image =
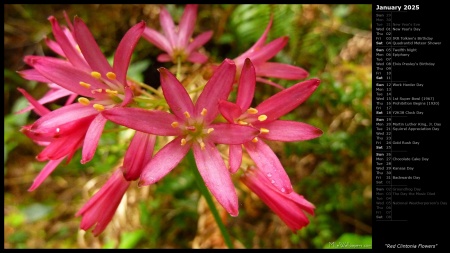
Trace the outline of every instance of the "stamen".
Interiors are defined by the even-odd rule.
[[[257,114],[258,112],[258,110],[254,108],[252,108],[250,107],[247,111],[248,114]]]
[[[80,85],[86,88],[90,88],[92,86],[88,83],[84,82],[79,82]]]
[[[258,142],[258,138],[256,137],[255,136],[252,140],[253,144],[254,143]]]
[[[190,118],[190,116],[189,112],[185,111],[184,114],[186,118]]]
[[[244,121],[240,120],[238,122],[239,125],[248,125],[248,123]]]
[[[201,141],[199,142],[201,149],[201,150],[205,150],[205,145],[203,141]]]
[[[269,133],[269,129],[265,128],[260,128],[260,133],[262,134],[265,133],[263,134]]]
[[[112,72],[109,72],[105,75],[109,78],[108,79],[112,80],[116,80],[116,74]]]
[[[194,126],[186,126],[186,129],[192,132],[195,132],[196,131],[196,127]]]
[[[263,115],[258,116],[258,120],[261,121],[261,122],[266,120],[267,118],[267,116],[263,114]]]
[[[181,140],[181,146],[184,146],[186,143],[187,142],[185,138],[184,138],[182,139]]]
[[[179,125],[179,123],[175,121],[176,122],[172,122],[171,125],[173,128],[177,128]]]
[[[81,53],[81,49],[80,49],[79,45],[76,45],[76,50]]]
[[[208,128],[207,133],[208,134],[209,134],[214,131],[214,128]]]
[[[87,98],[83,97],[79,97],[81,98],[78,98],[78,102],[83,105],[86,106],[90,104],[90,102]]]
[[[207,114],[207,109],[205,108],[203,108],[201,112],[201,115],[204,116]]]
[[[101,74],[98,72],[97,71],[93,71],[92,73],[91,71],[91,76],[95,78],[100,79],[101,78]]]
[[[99,104],[94,104],[93,106],[96,110],[101,111],[103,111],[105,109],[103,105]]]
[[[92,92],[90,93],[95,94],[97,91],[97,93],[101,93],[102,91],[102,89],[95,89],[90,91]]]
[[[108,93],[110,95],[117,95],[118,93],[119,92],[115,90],[105,89],[106,93]]]

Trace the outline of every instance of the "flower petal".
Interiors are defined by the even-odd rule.
[[[218,106],[219,100],[226,100],[231,92],[232,86],[236,72],[236,67],[234,62],[229,59],[225,59],[221,64],[215,71],[212,76],[208,81],[198,99],[195,106],[195,116],[199,116],[203,109],[207,109],[207,113],[205,117],[205,122],[209,123],[213,121],[216,117],[218,113]]]
[[[162,62],[172,62],[172,57],[168,54],[161,54],[157,56],[157,61]]]
[[[253,127],[248,126],[244,126],[236,124],[220,123],[212,124],[208,126],[214,129],[207,138],[214,143],[225,144],[241,144],[250,141],[259,134],[259,130]]]
[[[173,128],[171,125],[173,122],[178,120],[175,116],[169,113],[161,111],[153,110],[147,110],[139,108],[128,108],[116,107],[106,110],[102,111],[103,116],[109,120],[117,124],[124,126],[143,132],[157,135],[168,136],[176,136],[182,133],[179,128]]]
[[[272,25],[273,20],[273,16],[271,15],[268,25],[267,25],[265,30],[261,36],[255,44],[245,52],[238,57],[234,59],[236,62],[240,62],[242,63],[246,60],[244,59],[250,57],[253,53],[254,51],[258,51],[266,42],[268,34]]]
[[[179,23],[178,42],[177,46],[181,48],[186,48],[193,33],[194,32],[195,24],[197,18],[197,14],[198,4],[187,4],[185,7],[184,11]]]
[[[131,183],[124,179],[120,170],[116,170],[114,173],[102,188],[98,191],[93,196],[76,214],[76,216],[83,216],[80,226],[81,229],[86,230],[94,226],[93,232],[94,236],[98,236],[106,227],[112,219],[122,199],[130,184]]]
[[[292,186],[289,178],[287,174],[276,155],[267,144],[260,140],[255,143],[253,142],[248,142],[244,144],[245,147],[248,153],[257,166],[273,185],[275,187],[281,192],[286,193],[292,192]]]
[[[70,155],[81,146],[82,142],[88,128],[80,125],[80,127],[72,129],[70,135],[61,136],[57,138],[53,138],[51,141],[36,157],[37,161],[52,160],[56,160]]]
[[[174,114],[181,119],[185,119],[184,113],[187,112],[192,116],[194,111],[194,106],[190,97],[185,88],[176,78],[170,71],[162,67],[158,69],[160,73],[160,80],[162,89],[167,102],[173,114]]]
[[[265,63],[258,65],[257,70],[258,76],[264,76],[268,77],[279,78],[289,80],[293,80],[302,79],[306,78],[309,74],[307,71],[302,68],[295,66],[287,64],[274,62],[265,62]]]
[[[169,41],[172,49],[176,47],[176,38],[177,36],[175,32],[175,26],[172,18],[170,14],[165,7],[162,7],[160,11],[160,24],[163,30],[166,37]]]
[[[207,31],[205,32],[204,32],[195,37],[191,43],[187,46],[186,51],[189,53],[194,52],[192,51],[196,50],[201,47],[208,42],[211,38],[213,34],[213,31]]]
[[[55,160],[50,160],[40,172],[36,178],[34,179],[33,183],[29,189],[28,190],[29,192],[33,191],[40,186],[45,179],[52,173],[61,162],[64,158],[65,157]]]
[[[190,62],[203,64],[204,63],[208,60],[208,57],[205,55],[201,53],[197,52],[191,52],[187,60]]]
[[[99,113],[91,123],[87,131],[84,141],[82,152],[82,156],[81,163],[84,164],[90,161],[93,157],[95,153],[98,143],[103,131],[105,125],[107,121],[107,119],[100,114]]]
[[[170,43],[162,34],[153,29],[146,27],[142,35],[144,39],[145,39],[160,49],[166,52],[171,54],[172,50]]]
[[[219,109],[222,115],[228,122],[232,123],[238,118],[242,115],[242,111],[240,107],[237,105],[233,103],[229,102],[225,100],[220,100],[219,103]]]
[[[35,69],[26,69],[28,70],[17,71],[18,74],[22,76],[21,77],[27,80],[29,80],[46,83],[50,83],[51,81],[44,77],[40,72]]]
[[[257,66],[264,63],[268,60],[272,58],[285,47],[288,42],[289,38],[290,37],[284,36],[281,37],[276,39],[265,45],[259,50],[253,52],[249,57],[252,61],[255,66]]]
[[[82,81],[90,84],[92,89],[105,89],[109,87],[100,82],[88,73],[80,70],[74,67],[63,64],[59,64],[55,62],[47,60],[43,58],[34,59],[33,67],[41,73],[45,77],[51,81],[66,89],[86,97],[91,97],[95,98],[97,93],[93,94],[90,89],[84,87],[80,85],[81,80]]]
[[[233,174],[237,172],[241,165],[242,161],[242,146],[240,145],[229,145],[229,168],[231,173]]]
[[[84,57],[90,66],[92,71],[96,71],[102,74],[102,76],[106,76],[107,73],[113,71],[112,68],[103,54],[89,29],[80,17],[74,17],[74,36],[79,45],[81,51]]]
[[[133,93],[132,89],[128,86],[128,83],[124,88],[125,97],[122,102],[120,106],[124,107],[130,103],[131,102],[132,102],[133,97]]]
[[[253,99],[254,95],[256,81],[256,77],[255,68],[249,58],[246,58],[242,71],[240,76],[238,89],[236,103],[243,111],[249,108]]]
[[[74,66],[84,71],[88,71],[91,69],[83,58],[76,50],[70,42],[66,35],[61,28],[57,20],[54,16],[51,16],[47,19],[51,22],[53,34],[57,42],[61,48],[64,52],[64,54],[67,58],[73,65]]]
[[[122,85],[126,85],[126,80],[127,70],[129,66],[131,57],[134,49],[142,35],[143,31],[145,27],[145,23],[146,22],[142,21],[130,28],[123,37],[121,41],[118,46],[114,56],[113,71],[116,75],[118,81],[122,83]]]
[[[143,170],[140,178],[139,185],[142,186],[149,185],[157,182],[177,166],[191,148],[191,145],[181,145],[181,141],[182,137],[178,137],[173,140],[167,144],[159,151],[155,155],[146,166]]]
[[[238,207],[238,198],[231,177],[230,173],[226,167],[224,161],[223,161],[219,152],[212,142],[206,142],[203,150],[198,143],[194,143],[193,147],[193,151],[198,170],[203,179],[205,184],[212,194],[231,216],[237,216],[239,212]]]
[[[125,154],[123,165],[123,173],[126,180],[130,181],[138,179],[143,169],[149,162],[153,154],[156,137],[155,135],[145,133],[137,131],[136,132]]]
[[[51,129],[56,128],[60,125],[75,121],[79,119],[98,114],[99,112],[92,107],[82,105],[78,103],[62,107],[47,114],[36,120],[32,126],[32,131],[40,132],[39,130]]]
[[[265,203],[277,214],[294,233],[298,230],[309,224],[309,220],[303,211],[310,212],[311,205],[314,208],[312,204],[307,201],[301,196],[294,192],[288,194],[282,193],[275,189],[260,170],[252,168],[249,168],[241,179],[241,181]]]
[[[46,44],[52,51],[61,56],[65,58],[67,58],[64,52],[61,48],[57,42],[52,40],[47,37],[44,38]]]
[[[37,101],[29,94],[23,89],[21,88],[17,88],[23,95],[31,104],[34,110],[39,116],[43,116],[48,113],[50,113],[50,110],[45,107]]]
[[[287,142],[298,141],[303,141],[313,139],[319,137],[324,133],[320,129],[311,125],[305,123],[292,121],[280,120],[276,120],[268,123],[263,122],[259,124],[257,122],[254,127],[264,127],[270,131],[259,136],[262,138],[270,140]]]
[[[47,103],[55,101],[60,98],[71,95],[75,95],[76,98],[77,94],[74,93],[63,88],[58,88],[60,89],[52,89],[45,94],[41,99],[37,100],[38,103],[42,105]],[[30,110],[36,108],[32,105],[29,106],[15,113],[19,114]],[[68,104],[71,104],[69,103],[65,102]],[[71,103],[73,101],[72,99]]]
[[[311,94],[315,91],[319,84],[321,80],[313,78],[309,80],[298,83],[272,96],[264,101],[256,107],[259,115],[264,114],[268,117],[266,121],[267,122],[275,120],[291,111],[308,99]]]

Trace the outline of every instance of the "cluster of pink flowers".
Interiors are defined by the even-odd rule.
[[[314,215],[314,205],[295,192],[288,176],[277,156],[263,140],[288,142],[309,140],[321,136],[322,130],[305,123],[279,119],[308,99],[319,85],[320,80],[314,78],[299,82],[286,89],[267,78],[298,80],[308,78],[308,72],[296,66],[268,61],[284,48],[289,39],[285,35],[266,44],[267,37],[272,23],[272,18],[259,40],[247,51],[234,59],[224,59],[220,64],[208,63],[208,56],[199,49],[213,37],[213,31],[207,31],[193,38],[198,5],[188,3],[178,25],[175,25],[168,11],[162,7],[160,14],[162,33],[149,27],[142,21],[130,28],[119,43],[111,66],[101,51],[89,29],[80,17],[75,17],[73,22],[66,16],[67,26],[61,26],[53,15],[50,19],[54,40],[46,39],[47,46],[62,57],[26,56],[24,60],[30,68],[18,72],[26,79],[48,84],[50,91],[37,101],[23,89],[19,89],[31,104],[20,112],[33,110],[41,117],[29,125],[24,126],[20,131],[44,148],[37,156],[38,161],[47,161],[46,165],[35,179],[29,191],[35,190],[65,158],[67,163],[80,148],[82,156],[81,164],[89,162],[94,156],[105,125],[108,120],[122,126],[136,130],[125,154],[122,166],[114,172],[108,181],[75,215],[82,216],[81,229],[87,230],[93,228],[93,234],[98,235],[106,228],[132,181],[138,181],[139,186],[151,185],[159,181],[180,163],[187,153],[192,150],[198,170],[210,192],[231,216],[237,216],[239,212],[238,196],[231,175],[241,170],[241,181],[276,213],[294,233],[309,223],[305,212]],[[161,88],[168,109],[142,108],[133,100],[141,94],[135,83],[127,78],[127,72],[134,49],[141,37],[165,52],[156,58],[162,62],[202,64],[213,71],[200,93],[193,96],[169,69],[159,67]],[[255,107],[251,107],[257,82],[268,84],[280,88],[279,92],[265,100]],[[66,104],[58,109],[51,111],[43,105],[63,97],[68,97]],[[153,154],[157,136],[171,136],[162,148]],[[245,168],[241,165],[244,150],[255,163]],[[216,144],[225,144],[228,148],[228,160],[223,159]],[[236,101],[229,101],[231,92],[236,92]]]

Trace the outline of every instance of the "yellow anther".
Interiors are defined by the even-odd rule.
[[[203,108],[200,114],[203,116],[206,116],[207,112],[207,109],[205,108]]]
[[[90,88],[92,86],[88,83],[84,82],[79,82],[80,85],[86,88]]]
[[[189,112],[185,111],[184,114],[186,118],[190,118],[190,116]]]
[[[81,98],[78,98],[78,102],[83,105],[86,106],[90,104],[90,102],[87,98],[83,97],[79,97]]]
[[[260,133],[264,134],[262,133],[266,134],[264,133],[269,133],[269,129],[265,128],[260,128]]]
[[[105,89],[106,93],[108,93],[110,95],[117,95],[118,93],[119,92],[115,90]]]
[[[248,125],[248,123],[244,121],[240,120],[238,122],[239,125]]]
[[[105,109],[103,105],[99,104],[94,104],[93,106],[96,110],[101,111],[103,111]]]
[[[202,141],[198,144],[200,144],[201,150],[205,150],[205,145],[203,141]]]
[[[179,123],[177,122],[172,122],[171,125],[173,128],[177,128],[179,125]]]
[[[207,133],[209,134],[214,131],[214,128],[208,128]]]
[[[258,110],[254,108],[249,108],[247,111],[248,114],[257,114],[258,112]]]
[[[267,116],[263,114],[263,115],[258,116],[258,120],[261,121],[261,122],[266,120],[267,118]]]
[[[184,138],[182,139],[181,140],[181,146],[184,146],[186,143],[187,142],[185,138]]]
[[[98,72],[97,71],[93,71],[92,73],[91,71],[91,76],[95,78],[100,79],[101,78],[101,74]]]
[[[258,138],[256,137],[255,136],[252,140],[252,142],[256,143],[257,141],[258,143]]]
[[[107,79],[114,80],[116,79],[116,74],[112,72],[109,72],[105,75],[109,78]]]

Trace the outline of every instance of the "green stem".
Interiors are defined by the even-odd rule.
[[[203,179],[198,171],[192,151],[188,152],[187,157],[189,162],[189,166],[192,170],[193,174],[194,174],[197,185],[201,193],[204,197],[207,203],[222,234],[225,243],[229,249],[233,249],[233,245],[230,237],[223,222],[215,205],[211,195],[204,182]]]
[[[176,77],[179,81],[181,77],[181,57],[177,57],[177,68]]]

